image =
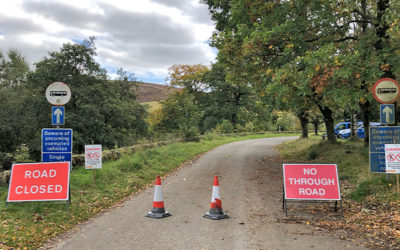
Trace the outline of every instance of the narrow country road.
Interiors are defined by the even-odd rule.
[[[282,165],[274,159],[277,155],[273,146],[296,137],[285,138],[269,138],[237,142],[221,146],[202,156],[191,165],[184,168],[167,177],[162,179],[165,207],[173,216],[162,219],[152,219],[144,216],[152,207],[153,192],[154,188],[150,188],[130,198],[120,206],[109,211],[83,224],[61,239],[55,241],[45,248],[67,249],[224,249],[364,249],[358,243],[338,239],[337,235],[308,225],[283,223],[286,217],[282,210]],[[201,217],[209,210],[209,203],[211,198],[213,179],[215,175],[219,176],[220,190],[223,209],[231,218],[215,221]]]

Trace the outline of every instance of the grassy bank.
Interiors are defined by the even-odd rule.
[[[301,139],[291,142],[282,144],[278,146],[283,158],[289,162],[329,163],[333,163],[338,164],[339,179],[346,186],[342,190],[347,197],[359,201],[363,201],[369,198],[381,201],[387,201],[400,198],[396,192],[396,180],[394,175],[389,175],[387,179],[386,174],[371,173],[369,165],[369,149],[363,145],[362,141],[341,140],[336,144],[331,144],[319,137],[312,137],[309,139]]]
[[[333,145],[316,137],[309,139],[301,139],[280,145],[278,148],[286,162],[291,163],[336,163],[338,166],[341,193],[344,209],[343,214],[343,218],[333,220],[326,217],[320,217],[316,216],[306,221],[298,219],[298,223],[304,223],[311,224],[320,228],[325,228],[331,231],[344,231],[347,233],[341,237],[350,240],[358,239],[367,247],[373,249],[400,249],[400,196],[396,190],[396,180],[394,175],[389,175],[387,179],[385,174],[371,173],[369,169],[369,149],[363,146],[362,141],[357,141],[343,140]],[[318,206],[312,204],[305,209],[311,214],[316,213],[321,215],[329,213],[324,206]]]
[[[139,191],[154,181],[156,175],[164,175],[174,170],[193,157],[220,145],[241,140],[279,136],[285,136],[285,134],[266,134],[262,135],[220,137],[212,135],[205,136],[200,142],[180,143],[174,143],[169,145],[138,151],[133,154],[126,154],[116,161],[103,163],[103,169],[95,170],[86,170],[82,167],[71,171],[70,184],[72,203],[67,213],[63,204],[48,204],[35,202],[11,204],[6,209],[5,202],[7,195],[7,187],[0,187],[0,249],[14,247],[25,248],[37,248],[49,239],[70,229],[77,224],[118,203],[131,194]]]

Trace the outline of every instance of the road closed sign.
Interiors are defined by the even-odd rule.
[[[336,164],[284,164],[283,166],[285,199],[288,200],[292,199],[297,200],[340,200],[340,191],[338,179],[337,166]]]
[[[7,202],[38,201],[49,201],[68,200],[69,196],[69,184],[70,162],[43,162],[41,163],[27,163],[13,164],[10,180]]]

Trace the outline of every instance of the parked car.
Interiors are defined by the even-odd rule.
[[[334,132],[337,137],[338,137],[340,131],[348,129],[350,129],[351,123],[352,122],[342,122],[337,124],[336,124],[334,128]],[[326,133],[322,135],[322,137],[324,140],[327,136],[327,133]],[[360,125],[362,125],[362,121],[358,121],[357,123],[358,127]]]
[[[349,129],[345,129],[340,131],[337,135],[338,138],[346,139],[350,137],[351,131],[350,127]],[[362,124],[360,125],[358,125],[356,132],[358,138],[365,138],[365,136],[364,125]],[[377,122],[370,122],[370,126],[380,126],[381,124]]]

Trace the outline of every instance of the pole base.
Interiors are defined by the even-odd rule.
[[[170,213],[166,211],[163,213],[154,213],[151,211],[149,211],[148,214],[145,215],[145,217],[153,218],[158,219],[159,219],[171,216],[171,214]]]
[[[230,217],[226,214],[212,214],[208,212],[204,215],[203,216],[203,217],[209,219],[213,220],[217,220],[229,218]]]

